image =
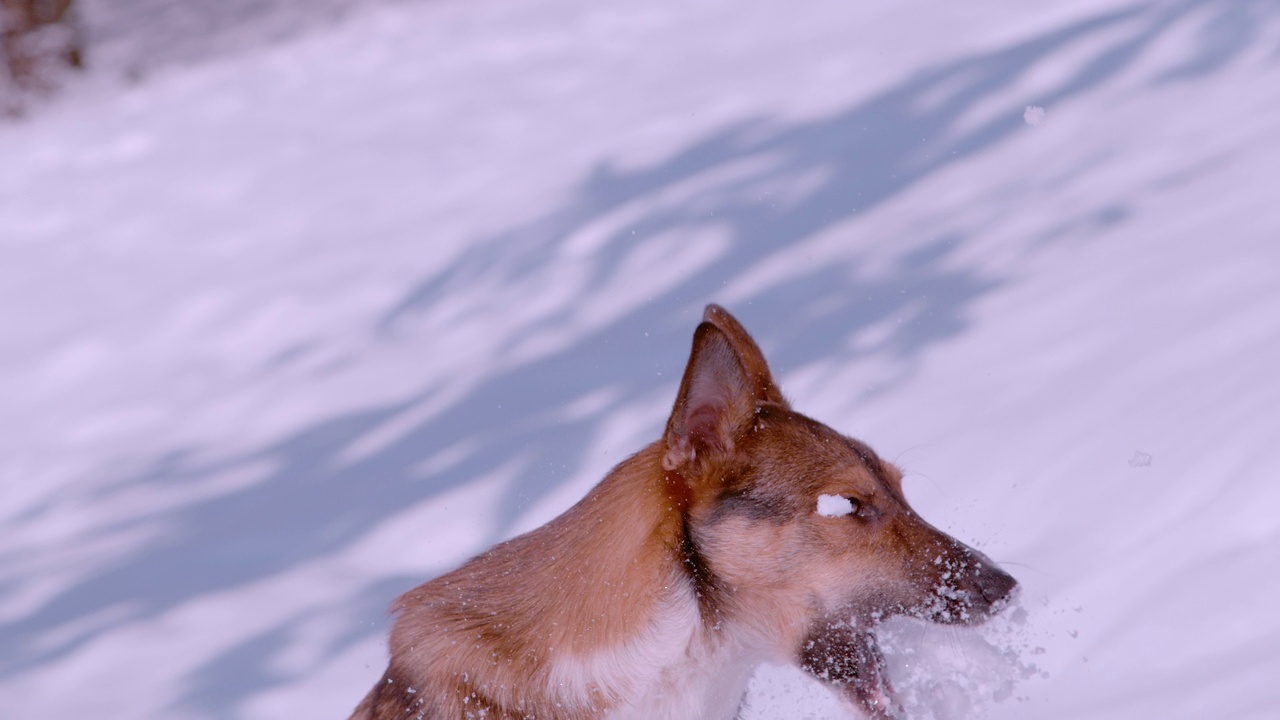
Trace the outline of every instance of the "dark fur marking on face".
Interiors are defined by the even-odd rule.
[[[739,488],[725,491],[717,500],[714,508],[707,520],[708,524],[715,524],[734,516],[740,516],[752,520],[782,525],[789,521],[794,514],[788,504],[778,499],[753,496],[747,490]]]

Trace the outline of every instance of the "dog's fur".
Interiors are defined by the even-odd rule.
[[[874,718],[890,718],[897,712],[871,627],[883,616],[909,612],[944,623],[978,623],[1002,605],[1017,583],[983,555],[929,525],[910,509],[901,489],[901,472],[865,445],[792,410],[778,389],[758,347],[733,316],[713,304],[695,333],[692,351],[664,437],[619,465],[579,503],[543,527],[494,547],[460,567],[399,597],[388,670],[351,716],[353,720],[485,718],[489,720],[722,720],[736,716],[753,666],[762,661],[797,663]],[[851,499],[847,516],[817,513],[820,494]]]

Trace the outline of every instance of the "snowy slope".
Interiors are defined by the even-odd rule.
[[[755,332],[797,408],[867,441],[908,470],[907,493],[925,517],[1008,565],[1024,584],[1021,615],[981,634],[899,627],[893,660],[916,717],[1073,718],[1271,718],[1280,713],[1280,485],[1280,378],[1280,5],[1263,0],[1013,2],[651,2],[622,8],[577,0],[366,3],[341,23],[315,22],[298,38],[247,37],[128,81],[108,62],[19,123],[0,124],[0,617],[0,718],[343,718],[382,669],[390,598],[496,541],[545,522],[578,498],[614,463],[658,435],[703,304],[725,303]],[[828,696],[793,673],[765,669],[751,689],[749,718],[839,717]],[[128,43],[108,34],[110,57],[127,57]]]

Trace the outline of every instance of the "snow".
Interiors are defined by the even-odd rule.
[[[816,513],[822,516],[834,517],[851,515],[854,511],[854,507],[852,501],[848,498],[837,495],[820,494],[818,497]]]
[[[622,7],[576,0],[501,1],[271,3],[270,19],[220,20],[202,43],[163,40],[183,24],[143,0],[85,4],[101,62],[0,129],[0,661],[0,717],[345,718],[385,663],[386,607],[394,595],[565,509],[617,462],[660,434],[704,303],[722,302],[757,336],[795,407],[863,440],[906,469],[906,493],[921,516],[1001,562],[1022,582],[1021,610],[978,632],[907,624],[888,629],[889,662],[914,718],[1272,718],[1280,708],[1280,514],[1280,382],[1274,368],[1280,353],[1280,8],[1259,0],[1013,2],[662,0]],[[766,668],[752,681],[749,718],[841,717],[830,695],[791,670]]]

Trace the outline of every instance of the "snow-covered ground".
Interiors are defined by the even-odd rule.
[[[612,464],[658,435],[704,303],[723,302],[755,332],[797,408],[869,442],[908,470],[907,493],[925,517],[1005,563],[1025,585],[1020,611],[983,632],[893,627],[892,661],[915,718],[1273,718],[1280,714],[1280,53],[1280,5],[1272,0],[1136,2],[655,0],[624,5],[575,0],[314,3],[314,12],[273,1],[271,22],[222,23],[190,54],[164,39],[183,25],[153,0],[85,3],[103,61],[0,135],[0,718],[343,718],[383,669],[389,600],[496,541],[539,525],[578,499]],[[766,668],[751,687],[749,719],[840,717],[830,698],[795,673]]]

